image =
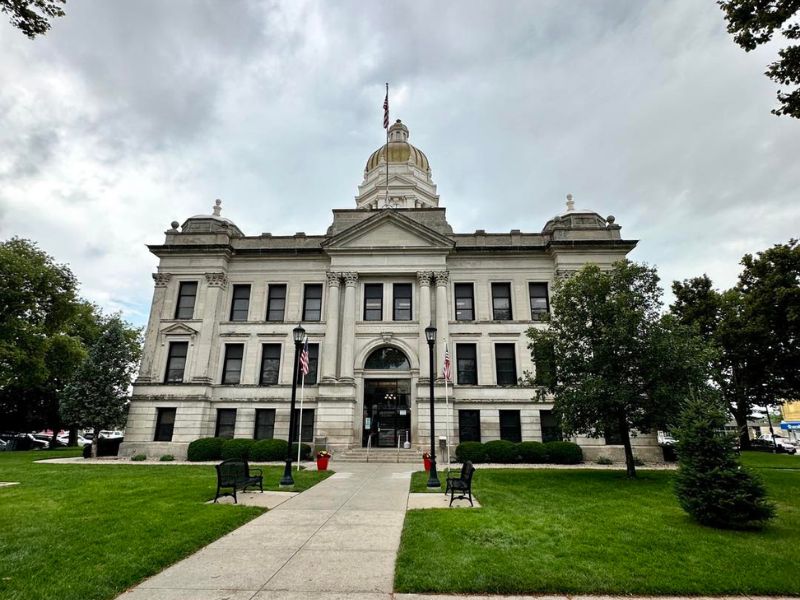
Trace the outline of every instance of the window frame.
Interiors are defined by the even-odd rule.
[[[294,439],[300,443],[308,443],[313,444],[314,438],[316,414],[314,408],[303,408],[303,427],[300,431],[300,421],[299,417],[300,413],[300,408],[295,408],[294,423],[296,429]],[[310,426],[308,426],[310,430],[310,439],[303,439],[302,433],[305,431],[308,422],[307,415],[310,411],[311,415]]]
[[[215,428],[215,437],[223,437],[227,439],[233,439],[235,436],[235,431],[237,416],[237,408],[217,408]],[[221,418],[222,413],[228,414],[232,414],[233,418],[231,424],[225,424],[226,429],[230,425],[231,431],[230,437],[221,434]]]
[[[302,321],[311,322],[322,322],[323,284],[319,283],[305,283],[303,290]],[[316,312],[317,309],[309,309],[308,303],[313,300],[319,300],[319,314],[318,318],[309,318],[309,312]],[[308,291],[312,289],[319,289],[319,297],[310,297]]]
[[[247,322],[249,318],[250,298],[251,299],[252,288],[251,284],[235,284],[232,286],[231,301],[231,306],[229,316],[229,321],[234,322]],[[237,312],[241,313],[242,309],[237,307],[237,301],[240,301],[244,298],[237,298],[236,293],[246,288],[247,290],[247,294],[245,300],[246,304],[244,310],[244,318],[234,318]]]
[[[261,343],[261,358],[259,370],[259,386],[267,386],[278,385],[280,381],[280,371],[282,360],[282,349],[283,345],[280,343]],[[266,360],[277,360],[277,366],[274,371],[275,373],[274,381],[266,382],[264,377],[265,371],[264,366]],[[267,358],[266,354],[268,347],[271,349],[277,348],[277,357],[273,356]]]
[[[392,289],[392,302],[393,308],[392,315],[393,321],[397,321],[404,322],[413,320],[413,283],[394,283]],[[398,299],[408,299],[408,309],[398,309]],[[408,296],[398,296],[397,292],[398,288],[408,288]],[[398,311],[404,311],[408,310],[408,318],[398,318]]]
[[[287,295],[288,297],[288,285],[285,283],[273,283],[268,284],[267,295],[267,304],[265,318],[265,322],[285,322]],[[282,300],[283,304],[281,310],[279,319],[270,318],[270,313],[274,310],[278,310],[270,308],[274,299],[276,301]],[[281,298],[273,297],[273,291],[278,289],[282,289],[283,293],[283,297]]]
[[[309,373],[305,379],[305,386],[315,385],[318,383],[319,373],[319,358],[320,342],[315,342],[313,343],[309,342]],[[297,378],[297,385],[301,384],[302,380],[301,370],[298,363]]]
[[[460,343],[461,342],[455,344],[456,356],[456,385],[478,385],[478,344],[474,342],[468,342]],[[461,364],[462,360],[466,361],[470,360],[470,357],[463,357],[462,352],[468,348],[471,348],[473,355],[471,359],[473,363],[472,377],[473,381],[462,381],[462,372],[467,372],[467,369],[462,369]]]
[[[460,321],[467,322],[476,320],[475,303],[475,286],[473,282],[454,282],[453,295],[454,300],[455,320]],[[464,289],[469,288],[470,291],[469,298],[471,302],[471,309],[470,307],[471,318],[468,319],[464,318],[459,318],[459,313],[458,302],[459,298],[466,298],[466,296],[459,296],[458,294],[459,288]],[[462,312],[467,309],[463,309]]]
[[[500,342],[494,344],[495,360],[495,374],[496,384],[499,386],[507,386],[518,385],[518,374],[516,360],[516,345],[513,343],[509,343]],[[500,360],[506,361],[510,360],[506,357],[500,357],[499,352],[498,352],[502,348],[505,350],[510,348],[511,352],[511,359],[510,363],[513,367],[513,371],[509,371],[505,369],[501,370],[500,368]],[[513,373],[513,383],[501,382],[500,372],[506,373],[507,372]]]
[[[186,367],[188,360],[188,355],[189,341],[183,340],[168,341],[167,358],[163,382],[166,384],[175,384],[184,383],[186,372]],[[181,375],[180,380],[170,378],[171,367],[170,368],[171,362],[175,358],[183,358],[183,367],[181,371]],[[173,348],[178,345],[184,345],[186,349],[186,353],[182,356],[173,356]]]
[[[256,408],[255,411],[254,421],[253,440],[274,439],[274,434],[276,415],[276,408]],[[269,415],[271,414],[271,433],[268,437],[259,435],[259,415]],[[260,425],[270,425],[268,423]]]
[[[241,384],[245,355],[245,343],[226,343],[223,357],[222,375],[220,381],[222,385],[237,385]],[[230,369],[228,364],[229,360],[237,360],[236,358],[229,356],[229,354],[233,348],[241,348],[241,356],[238,360],[240,361],[240,366],[238,371],[239,375],[237,381],[227,381],[228,374],[235,371]]]
[[[492,319],[494,321],[513,321],[513,303],[512,298],[513,294],[513,290],[511,282],[505,281],[503,282],[491,282],[491,297]],[[496,304],[498,300],[504,299],[504,296],[498,296],[494,290],[507,289],[508,293],[507,299],[508,301],[508,318],[498,318],[498,311],[504,309],[499,309]]]
[[[522,442],[521,411],[518,409],[499,409],[499,419],[500,439],[518,443]],[[510,426],[507,422],[504,426],[504,415],[507,420],[510,416],[514,422]],[[509,429],[513,430],[511,435],[509,435]]]
[[[182,281],[179,281],[178,292],[174,314],[174,320],[193,320],[197,301],[197,297],[199,289],[199,281],[195,280],[186,280]],[[181,305],[181,299],[184,297],[192,297],[193,299],[191,306],[191,314],[188,316],[181,316],[181,310],[187,308]],[[194,295],[184,294],[185,286],[194,285]]]
[[[174,428],[176,419],[177,407],[156,407],[156,421],[153,442],[171,442],[174,434]],[[172,417],[172,423],[164,423],[164,416],[171,413]],[[169,428],[169,434],[165,436],[162,432],[167,425]]]
[[[533,281],[528,282],[529,294],[528,293],[531,313],[531,320],[536,321],[542,320],[543,316],[550,313],[549,292],[549,282]],[[544,310],[534,310],[533,301],[534,298],[541,298],[543,297],[545,301],[545,306]],[[534,286],[544,286],[544,296],[533,296],[533,290]]]
[[[363,287],[363,321],[383,321],[384,283],[365,283]],[[368,308],[368,301],[379,299],[380,303],[379,308]],[[367,290],[380,290],[380,296],[370,296]],[[378,318],[370,318],[369,315],[370,311],[374,312],[378,310]]]
[[[458,425],[459,443],[462,443],[466,441],[472,441],[481,442],[481,409],[458,409]],[[477,439],[473,436],[464,436],[463,433],[465,430],[462,420],[462,413],[473,413],[473,415],[477,416],[477,425],[476,429]]]

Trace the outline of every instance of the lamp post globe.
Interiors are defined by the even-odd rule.
[[[294,481],[292,475],[292,447],[294,443],[295,421],[295,410],[297,383],[297,377],[299,362],[299,357],[306,332],[299,323],[292,331],[295,348],[293,373],[292,378],[292,388],[290,410],[290,417],[288,441],[287,455],[285,461],[285,468],[283,476],[280,481],[280,487],[289,487],[294,485]]]
[[[427,483],[427,487],[432,488],[437,488],[442,486],[438,478],[436,467],[435,438],[434,388],[435,371],[434,366],[434,348],[436,340],[437,329],[431,324],[425,330],[425,334],[429,349],[429,389],[430,411],[430,463],[429,478]]]

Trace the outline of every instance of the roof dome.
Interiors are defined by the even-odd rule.
[[[425,154],[419,149],[407,142],[409,135],[409,129],[398,119],[389,129],[388,136],[389,134],[388,150],[390,163],[406,163],[411,162],[427,174],[430,170],[429,162]],[[370,155],[365,168],[366,172],[371,171],[385,161],[387,145],[383,145]]]

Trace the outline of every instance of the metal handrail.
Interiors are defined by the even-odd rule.
[[[397,434],[397,444],[396,463],[400,464],[399,463],[400,451],[401,438],[401,435]]]
[[[374,432],[370,432],[372,433],[368,434],[367,453],[366,461],[368,464],[369,460],[369,455],[370,453],[372,436],[375,435]]]

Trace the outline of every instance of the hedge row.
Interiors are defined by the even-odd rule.
[[[565,464],[577,464],[583,461],[582,449],[576,444],[569,442],[556,441],[544,443],[532,441],[518,443],[502,440],[495,440],[486,443],[476,442],[463,442],[456,447],[456,457],[459,462],[464,462],[468,460],[474,463],[542,463]]]
[[[216,438],[201,438],[190,442],[187,453],[188,461],[211,461],[232,459],[236,458],[253,461],[278,461],[286,458],[288,444],[287,440],[277,439],[256,440],[241,438],[234,439]],[[312,450],[310,445],[303,443],[301,447],[301,460],[311,460]],[[293,444],[292,456],[297,457],[297,444]]]

